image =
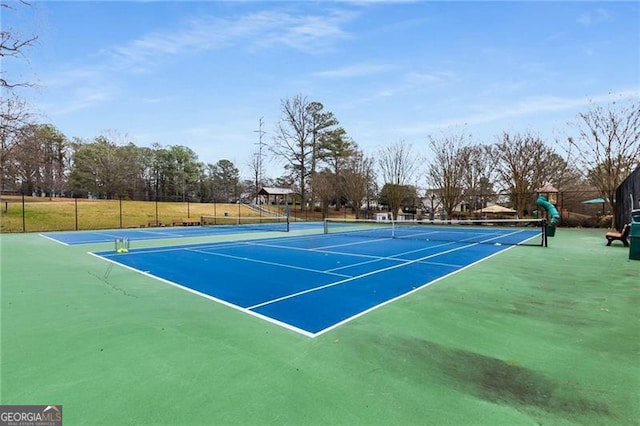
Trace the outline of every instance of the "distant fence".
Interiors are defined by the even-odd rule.
[[[139,201],[123,199],[104,200],[80,198],[52,198],[13,195],[1,197],[0,232],[5,233],[132,228],[155,226],[172,226],[179,223],[186,218],[198,218],[205,215],[223,216],[224,215],[245,217],[265,215],[275,215],[282,216],[286,214],[286,205],[263,205],[259,207],[240,203],[235,204],[185,201]],[[561,191],[556,196],[555,204],[563,216],[560,226],[605,227],[611,225],[609,205],[601,199],[599,193],[592,191]],[[485,195],[481,194],[468,201],[465,209],[454,213],[455,217],[480,218],[475,210],[487,205],[498,204],[510,207],[511,194],[497,194]],[[319,220],[324,219],[318,208],[303,208],[299,204],[290,206],[291,220]],[[526,217],[536,217],[541,213],[535,203],[537,193],[526,194]],[[417,207],[422,209],[424,214],[428,214],[431,207],[430,200],[416,202],[404,208],[415,211]],[[330,209],[329,214],[333,216],[349,216],[355,213],[347,206],[338,210]],[[366,210],[366,202],[360,214],[362,218],[373,218],[378,210]]]
[[[0,233],[86,230],[149,227],[152,226],[171,226],[183,223],[182,219],[197,218],[205,215],[224,216],[266,216],[278,214],[277,209],[262,208],[256,209],[244,204],[183,202],[143,201],[134,201],[122,199],[106,200],[67,198],[25,197],[27,196],[2,196]]]
[[[515,196],[509,193],[494,193],[492,194],[479,194],[465,197],[452,214],[446,215],[438,198],[417,200],[409,204],[403,203],[403,213],[407,213],[412,217],[430,218],[432,214],[435,219],[469,219],[492,218],[513,218],[515,214],[495,213],[480,213],[479,209],[496,204],[513,209]],[[550,195],[550,201],[556,206],[562,217],[560,226],[571,227],[608,227],[611,223],[611,209],[608,203],[595,191],[561,191]],[[539,193],[533,192],[520,195],[520,199],[524,200],[524,210],[514,213],[521,217],[535,218],[544,216],[546,212],[540,210],[536,203]],[[373,219],[380,209],[370,209],[365,211],[360,215],[364,218]],[[393,212],[395,216],[398,212]]]

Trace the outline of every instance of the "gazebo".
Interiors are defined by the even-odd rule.
[[[290,195],[296,194],[289,188],[267,187],[263,187],[258,193],[258,195],[266,196],[267,204],[270,204],[271,197],[273,197],[274,204],[279,204],[278,200],[283,200],[286,204],[289,200]]]
[[[556,188],[549,184],[548,184],[544,186],[535,190],[538,194],[539,195],[546,195],[547,197],[548,202],[553,203],[551,204],[557,205],[558,201],[558,195],[559,191]]]

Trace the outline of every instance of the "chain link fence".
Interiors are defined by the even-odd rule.
[[[95,199],[30,197],[19,195],[15,196],[3,196],[1,200],[2,204],[0,228],[1,233],[60,231],[130,228],[182,225],[185,219],[206,216],[249,216],[270,215],[265,209],[256,209],[243,204],[215,203],[204,203],[184,201],[135,201],[123,199],[101,200]]]
[[[172,226],[180,224],[184,218],[199,218],[205,215],[228,216],[285,215],[285,205],[257,205],[184,201],[138,201],[121,198],[109,200],[78,198],[52,198],[12,195],[2,197],[0,232],[5,233],[134,228],[157,226]],[[563,217],[559,226],[572,227],[611,227],[610,205],[596,191],[561,191],[549,197]],[[457,206],[451,219],[514,218],[514,214],[496,214],[476,213],[480,208],[497,204],[513,209],[516,197],[525,200],[525,209],[515,214],[520,217],[537,217],[541,215],[535,202],[539,193],[515,194],[504,193],[500,194],[480,194],[470,197]],[[403,211],[428,218],[432,215],[439,219],[447,219],[437,198],[413,200],[404,204]],[[291,220],[322,220],[322,215],[312,210],[293,205],[290,209]],[[360,218],[374,218],[377,212],[384,211],[384,205],[360,212]],[[331,211],[332,215],[352,216],[356,213],[347,207],[340,212]],[[364,206],[373,204],[364,202]]]
[[[463,201],[457,205],[452,214],[448,215],[444,210],[440,199],[436,196],[413,200],[403,203],[402,214],[409,217],[429,219],[494,219],[533,218],[544,217],[546,212],[539,210],[536,201],[540,193],[532,192],[523,194],[506,193],[480,194],[465,197]],[[611,226],[611,206],[597,191],[585,190],[583,191],[560,191],[556,193],[545,193],[561,214],[561,222],[559,226],[570,227],[601,227],[605,228]],[[516,208],[517,199],[521,204],[519,211],[494,213],[480,211],[489,206],[498,205],[512,209]],[[366,210],[361,216],[368,219],[375,219],[376,212],[385,211],[386,206],[377,206]],[[393,212],[394,216],[401,212]]]

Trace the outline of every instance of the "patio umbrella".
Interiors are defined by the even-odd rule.
[[[583,201],[581,202],[584,204],[604,204],[608,202],[606,199],[602,198],[593,198],[595,199],[591,199]]]
[[[484,208],[474,211],[474,213],[516,213],[516,210],[515,210],[497,205],[491,205],[493,206],[488,206]]]
[[[582,204],[602,204],[602,215],[606,214],[605,213],[605,206],[608,202],[608,200],[604,198],[600,197],[601,198],[596,198],[583,201],[582,200]]]

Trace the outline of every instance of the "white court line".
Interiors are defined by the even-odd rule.
[[[390,270],[406,266],[411,264],[423,262],[424,260],[460,250],[464,249],[484,243],[489,242],[502,237],[522,232],[522,230],[518,230],[513,232],[484,240],[481,242],[472,243],[464,246],[436,253],[385,268],[380,269],[332,283],[298,292],[248,307],[247,309],[253,309],[302,295],[308,293],[343,284],[354,280],[373,275]],[[448,244],[454,244],[452,242]]]
[[[42,234],[39,234],[44,237],[68,246],[75,245],[89,244],[106,243],[113,242],[113,240],[106,240],[102,239],[96,240],[83,240],[80,242],[76,242],[66,243],[62,241],[47,236]],[[113,239],[121,237],[119,236],[113,235],[105,233],[92,231],[64,231],[69,233],[74,232],[78,232],[82,233],[85,232],[90,235],[94,235],[108,237]],[[79,235],[81,234],[76,234]]]
[[[166,236],[170,238],[188,237],[195,236],[197,235],[188,234],[184,234],[179,232],[172,232],[156,230],[142,229],[138,229],[140,230],[132,230],[136,233],[142,234],[143,236],[147,234],[157,235],[162,236]]]
[[[341,274],[328,271],[314,269],[301,267],[296,266],[287,264],[283,264],[275,262],[266,261],[245,257],[230,255],[229,254],[204,251],[197,249],[191,249],[190,251],[208,255],[235,259],[249,262],[265,264],[273,266],[283,267],[284,268],[300,270],[304,271],[337,276],[342,277],[351,277],[351,275]]]
[[[402,267],[423,261],[427,259],[456,251],[477,245],[480,243],[474,243],[468,245],[436,253],[420,258],[377,270],[366,273],[335,282],[291,294],[248,307],[247,309],[254,309],[271,304],[299,296],[305,294],[321,290],[327,288],[339,285],[362,278]]]
[[[435,279],[404,293],[397,296],[356,314],[315,333],[310,336],[314,338],[333,330],[347,323],[379,308],[406,297],[421,290],[462,271],[501,253],[517,246],[513,245],[496,252],[486,257],[480,259],[442,276]],[[469,245],[473,246],[474,244]]]
[[[105,257],[100,256],[94,253],[89,252],[89,254],[146,276],[160,281],[198,296],[208,299],[239,311],[261,319],[284,328],[298,333],[311,338],[315,337],[314,333],[299,328],[289,324],[250,310],[226,301],[198,291],[165,279],[118,262]]]
[[[334,324],[326,328],[314,333],[270,317],[266,316],[255,311],[253,309],[270,303],[274,303],[276,299],[271,301],[245,308],[226,301],[159,277],[132,267],[123,264],[104,256],[101,256],[90,252],[89,254],[116,264],[149,277],[156,279],[173,286],[187,291],[191,293],[208,299],[261,319],[310,338],[315,338],[359,317],[364,315],[380,307],[394,302],[474,265],[516,246],[511,246],[462,267],[445,275],[428,282],[396,297],[385,301],[381,303]],[[423,262],[429,264],[438,264],[437,262],[424,262],[426,259],[436,257],[448,253],[479,245],[479,243],[475,243],[442,252],[437,253],[394,266],[364,274],[356,277],[313,289],[297,293],[297,295],[329,287],[387,270],[393,269],[415,263]],[[230,246],[237,246],[242,245],[243,241],[229,243]],[[288,298],[295,297],[295,294],[277,299],[282,300]],[[293,237],[297,239],[304,239],[313,238],[313,236],[306,237]],[[439,263],[443,265],[455,267],[457,265],[450,265]],[[223,245],[218,243],[215,247]],[[179,249],[182,250],[186,248],[184,246]],[[169,250],[157,250],[160,251],[171,251]],[[147,253],[150,251],[145,251],[142,253]]]
[[[315,252],[319,253],[339,255],[345,256],[356,257],[379,259],[384,258],[380,256],[361,254],[355,253],[339,252],[327,250],[324,250],[313,248],[296,247],[276,245],[277,244],[267,244],[248,242],[243,242],[246,244],[244,245],[265,247],[282,249],[296,251]]]
[[[439,262],[422,261],[417,263],[422,264],[429,265],[440,266],[456,268],[461,268],[465,266],[466,265],[454,264]]]
[[[219,248],[238,247],[243,245],[242,242],[222,242],[220,243],[200,243],[189,245],[183,245],[163,247],[153,248],[140,248],[133,251],[129,251],[128,255],[142,254],[171,252],[178,251],[191,251],[213,249]]]
[[[331,269],[326,271],[336,271],[349,268],[355,266],[360,266],[365,264],[369,264],[384,260],[390,260],[400,262],[406,262],[404,263],[411,261],[408,259],[399,259],[388,257],[386,258],[382,258],[350,265],[346,265],[341,267]],[[440,262],[420,261],[419,264],[450,267],[457,268],[463,267],[464,265],[445,263]]]
[[[42,237],[54,242],[67,246],[70,246],[70,244],[64,242],[48,236],[41,233],[37,235],[39,235]]]
[[[381,239],[368,239],[354,243],[337,244],[313,248],[295,247],[272,244],[266,244],[259,242],[249,241],[245,241],[244,244],[254,246],[278,248],[289,250],[308,251],[330,254],[377,259],[384,259],[395,260],[396,257],[437,248],[448,245],[454,244],[457,242],[445,242],[435,245],[421,248],[400,253],[387,257],[363,254],[359,253],[353,253],[328,250],[326,249],[335,248],[339,248],[357,245],[373,244],[382,241],[393,241],[398,239],[386,238]]]
[[[449,245],[454,244],[454,242],[449,242],[419,249],[412,250],[386,257],[382,257],[368,256],[366,257],[373,257],[374,260],[357,263],[358,264],[347,265],[332,269],[332,271],[336,270],[345,269],[353,266],[357,266],[383,260],[390,260],[400,262],[407,262],[412,260],[410,259],[404,259],[400,257],[409,254],[430,250]]]
[[[386,260],[401,262],[406,262],[411,260],[399,258],[400,256],[435,249],[444,246],[455,244],[455,242],[448,242],[428,247],[408,251],[396,254],[392,256],[380,256],[341,252],[326,250],[326,248],[337,248],[363,244],[370,244],[382,241],[393,240],[388,238],[382,239],[370,239],[353,243],[341,244],[325,246],[317,248],[310,248],[294,247],[271,244],[258,243],[249,241],[243,243],[252,246],[268,247],[288,250],[307,251],[344,256],[360,257],[371,259],[366,261],[346,265],[326,270],[326,272],[332,272]]]
[[[384,257],[378,257],[370,260],[365,261],[356,263],[354,264],[345,265],[327,270],[327,272],[331,272],[338,271],[344,269],[361,266],[364,265],[382,261],[385,260],[392,260],[397,262],[401,262],[404,260],[398,259],[392,259]]]
[[[113,239],[118,238],[122,238],[122,234],[114,234],[105,232],[87,231],[65,231],[70,233],[75,232],[85,233],[96,238],[101,238],[99,239],[88,239],[77,242],[66,243],[51,237],[41,234],[41,236],[68,246],[72,245],[91,244],[106,243],[113,242]],[[143,230],[129,230],[139,234],[151,234],[164,236],[169,235],[176,235],[176,237],[182,237],[186,235],[174,234],[169,234],[165,232],[158,232]],[[109,238],[109,240],[105,240],[104,237]],[[138,237],[131,237],[135,239]],[[123,229],[119,231],[125,231]],[[80,233],[75,235],[81,235]],[[140,238],[143,240],[145,238]]]

